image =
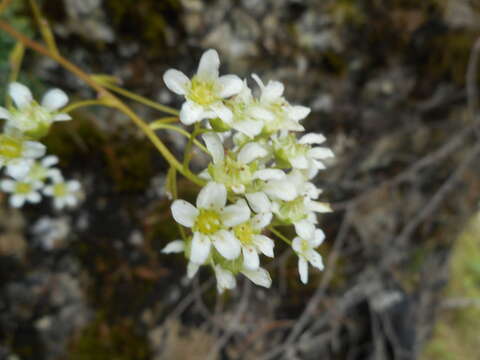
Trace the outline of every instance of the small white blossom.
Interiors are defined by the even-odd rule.
[[[186,100],[182,106],[180,113],[180,119],[184,124],[189,125],[200,121],[204,119],[219,118],[229,125],[232,121],[233,115],[231,110],[223,103],[223,100],[237,94],[241,91],[243,84],[242,80],[236,75],[227,75],[219,76],[219,70],[220,62],[218,54],[215,50],[211,49],[202,54],[196,75],[191,80],[183,73],[174,69],[170,69],[164,74],[163,78],[166,85],[171,91],[177,94],[185,96]]]
[[[260,265],[259,252],[269,257],[274,257],[273,247],[274,249],[274,241],[268,237],[260,233],[270,222],[272,218],[272,213],[262,213],[256,215],[247,221],[234,227],[233,230],[234,235],[241,245],[243,258],[243,264],[245,268],[252,270],[258,269]],[[239,200],[239,202],[245,202],[245,200]]]
[[[237,258],[240,253],[240,245],[231,231],[227,230],[230,227],[235,226],[244,222],[250,217],[250,210],[247,206],[237,205],[237,204],[226,206],[227,198],[227,192],[225,186],[214,182],[210,182],[201,190],[197,198],[196,207],[183,200],[178,200],[174,201],[171,207],[172,214],[174,218],[179,224],[192,229],[193,233],[190,255],[190,261],[196,264],[203,264],[209,256],[212,244],[221,256],[229,260]]]
[[[30,169],[31,164],[27,159],[35,159],[41,157],[45,154],[46,149],[44,145],[35,141],[29,141],[23,138],[0,134],[0,170],[3,166],[7,166],[9,173],[14,174],[18,178],[25,176]]]
[[[324,240],[325,236],[322,230],[316,228],[311,224],[298,228],[297,231],[299,230],[298,237],[295,237],[292,243],[292,247],[299,257],[298,262],[298,269],[301,281],[305,284],[308,282],[308,263],[319,270],[323,270],[324,267],[321,255],[315,250]]]
[[[53,179],[62,175],[59,170],[52,167],[58,163],[58,157],[53,155],[49,155],[40,160],[26,159],[27,163],[24,165],[28,166],[28,171],[25,175],[22,171],[20,173],[17,168],[13,166],[8,166],[6,173],[10,176],[16,179],[21,179],[25,178],[30,181],[39,181],[44,182],[49,179]]]
[[[2,191],[12,194],[10,195],[9,202],[12,207],[19,208],[23,206],[25,202],[36,203],[40,202],[41,198],[39,191],[43,185],[42,182],[38,181],[30,182],[18,180],[5,179],[0,182],[0,187]]]
[[[81,184],[76,180],[72,180],[66,181],[61,177],[56,176],[53,180],[53,184],[45,187],[43,191],[45,195],[49,196],[53,198],[54,207],[58,210],[60,210],[66,207],[74,207],[78,204],[80,197]]]
[[[264,122],[264,128],[268,133],[272,134],[278,131],[303,131],[304,127],[298,122],[308,116],[311,110],[308,107],[296,105],[292,105],[283,97],[284,85],[278,81],[269,81],[266,86],[259,77],[255,73],[252,76],[257,83],[261,90],[260,103],[262,107],[270,111],[274,116],[273,120]]]
[[[31,92],[26,86],[17,82],[10,84],[8,90],[9,94],[17,108],[11,107],[8,110],[0,107],[0,119],[6,119],[5,132],[9,134],[15,134],[19,132],[30,137],[38,138],[46,135],[50,127],[53,122],[70,120],[72,118],[67,114],[58,111],[68,103],[68,96],[61,89],[52,89],[47,92],[42,99],[40,105],[34,100]]]

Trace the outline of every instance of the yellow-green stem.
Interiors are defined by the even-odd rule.
[[[181,163],[177,160],[163,143],[142,119],[137,115],[124,103],[104,87],[96,82],[91,77],[78,67],[58,54],[51,52],[46,48],[22,34],[12,27],[7,22],[0,20],[0,29],[7,33],[14,38],[21,42],[27,47],[54,60],[66,69],[74,74],[98,92],[98,96],[103,98],[107,105],[115,107],[126,115],[141,129],[171,166],[172,166],[183,175],[193,182],[201,186],[204,186],[204,181],[194,174],[188,169],[184,169]]]
[[[286,238],[283,234],[276,230],[273,226],[269,226],[268,229],[270,231],[277,237],[288,244],[288,245],[292,246],[292,244],[290,240]]]
[[[151,129],[156,130],[164,129],[171,130],[177,132],[186,137],[189,138],[191,137],[191,134],[182,128],[172,125],[164,123],[160,124],[156,123],[158,124],[152,124],[150,125]],[[194,144],[204,152],[208,155],[209,153],[205,146],[200,143],[197,139],[193,139]]]
[[[102,100],[84,100],[86,101],[81,101],[75,102],[62,109],[61,112],[67,113],[75,110],[79,108],[90,106],[111,106],[107,103],[106,103]]]
[[[160,111],[170,114],[178,116],[179,115],[179,111],[175,109],[165,105],[160,104],[144,97],[131,92],[115,85],[108,83],[102,83],[103,86],[121,95],[131,99],[145,105]]]

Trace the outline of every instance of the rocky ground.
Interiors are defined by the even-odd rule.
[[[210,273],[204,272],[191,284],[184,279],[185,261],[179,257],[161,255],[159,249],[178,235],[172,225],[164,189],[166,164],[148,141],[123,115],[102,108],[74,112],[75,121],[56,126],[46,140],[50,152],[60,157],[62,170],[84,184],[85,200],[77,210],[58,213],[46,204],[11,211],[4,196],[0,199],[0,359],[45,360],[246,359],[413,359],[421,357],[444,301],[443,290],[448,281],[451,252],[465,223],[476,210],[480,192],[479,171],[475,165],[480,153],[477,135],[475,90],[465,86],[478,80],[474,65],[466,72],[479,29],[480,8],[468,0],[383,1],[339,0],[241,0],[84,0],[64,0],[56,2],[43,1],[42,8],[51,22],[62,53],[87,72],[117,75],[126,89],[176,107],[180,103],[164,87],[161,74],[170,66],[192,73],[204,48],[216,48],[221,54],[223,70],[245,77],[254,72],[285,83],[287,99],[314,109],[306,123],[307,130],[324,132],[337,157],[317,179],[336,212],[320,218],[328,239],[321,251],[327,265],[325,272],[313,275],[307,287],[299,284],[294,254],[280,247],[278,259],[269,265],[275,285],[267,291],[242,282],[237,290],[222,297],[216,295]],[[52,85],[65,89],[75,100],[95,96],[84,84],[50,60],[28,52],[20,79],[40,91]],[[38,39],[27,8],[17,2],[5,17],[17,28]],[[0,70],[8,71],[7,50],[13,46],[6,34],[0,33]],[[180,154],[186,142],[169,131],[163,136],[173,151]],[[135,111],[151,121],[161,115],[136,104]],[[192,197],[197,190],[184,181],[179,188],[185,198]],[[200,169],[206,160],[196,155],[194,165]]]

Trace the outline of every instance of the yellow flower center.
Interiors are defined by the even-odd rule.
[[[233,228],[234,233],[236,237],[242,244],[247,246],[252,244],[253,242],[253,237],[255,233],[255,232],[251,226],[250,222],[246,222],[246,223],[241,224]]]
[[[301,252],[306,252],[310,249],[310,245],[308,241],[304,239],[302,239],[301,244]]]
[[[67,189],[64,183],[58,183],[53,186],[53,195],[56,197],[63,197],[67,195]]]
[[[27,194],[31,192],[32,188],[32,186],[28,183],[20,182],[16,184],[15,191],[16,194]]]
[[[191,81],[190,88],[188,92],[187,97],[192,101],[198,104],[203,105],[210,105],[215,103],[221,100],[217,94],[218,90],[217,86],[215,82],[202,79],[197,78],[199,77],[194,77]]]
[[[23,147],[22,141],[11,137],[5,136],[1,136],[0,134],[0,156],[1,156],[8,159],[14,159],[22,157],[22,153]]]
[[[204,234],[209,235],[215,233],[221,229],[221,220],[220,216],[216,211],[204,209],[200,209],[193,228],[194,231],[198,231]]]

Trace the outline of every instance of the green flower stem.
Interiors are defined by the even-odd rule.
[[[136,94],[117,86],[110,83],[102,82],[102,86],[116,93],[131,99],[145,105],[165,113],[171,114],[177,116],[179,115],[179,111],[175,109],[165,105],[160,104],[144,97]]]
[[[194,142],[195,140],[196,142],[196,136],[200,133],[201,129],[200,126],[200,122],[197,122],[194,127],[194,129],[190,135],[189,133],[189,140],[186,146],[184,151],[183,164],[183,168],[187,170],[189,170],[189,166],[191,159],[192,151],[192,146]]]
[[[34,0],[29,0],[30,6],[31,6],[34,18],[39,28],[43,39],[47,45],[48,49],[53,53],[57,55],[60,54],[52,31],[47,20],[43,17],[36,1]]]
[[[171,130],[177,132],[186,137],[189,138],[191,137],[191,134],[182,128],[180,127],[164,123],[160,124],[158,123],[152,124],[154,123],[150,124],[150,128],[154,130],[164,129]],[[197,139],[193,139],[194,144],[204,152],[208,155],[209,153],[205,146],[200,143]]]
[[[166,124],[175,123],[179,121],[179,120],[178,116],[171,116],[167,117],[164,117],[157,119],[150,123],[151,128],[152,127],[157,124]]]
[[[292,246],[292,242],[288,239],[281,233],[274,228],[273,226],[269,226],[268,229],[270,231],[277,237],[288,244],[290,246]]]
[[[129,117],[144,133],[150,140],[170,165],[174,167],[177,171],[196,184],[202,186],[204,185],[204,181],[194,174],[188,169],[184,169],[182,165],[173,155],[150,127],[124,103],[119,99],[77,66],[58,54],[50,52],[48,49],[20,33],[5,21],[0,20],[0,29],[7,33],[14,38],[21,42],[27,47],[45,56],[49,57],[57,62],[66,69],[81,79],[97,92],[100,98],[102,98],[106,106],[114,107]]]
[[[90,106],[110,106],[110,105],[102,100],[84,100],[86,101],[81,101],[73,103],[62,109],[61,112],[68,113],[75,110],[79,108]]]

